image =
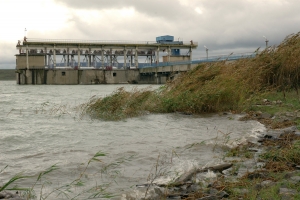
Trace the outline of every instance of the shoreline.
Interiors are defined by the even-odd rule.
[[[287,113],[283,113],[277,116],[273,116],[267,113],[255,112],[250,112],[240,119],[241,121],[248,120],[255,120],[265,125],[266,131],[261,133],[256,139],[249,140],[227,151],[222,164],[215,166],[210,166],[206,168],[201,168],[192,170],[183,174],[174,182],[167,184],[141,184],[136,186],[137,194],[146,194],[144,199],[194,199],[203,200],[222,199],[226,198],[233,199],[247,198],[254,195],[257,199],[264,199],[265,195],[273,195],[279,198],[291,199],[300,197],[297,188],[300,184],[300,166],[293,163],[289,163],[283,168],[278,166],[280,162],[272,162],[262,158],[263,155],[276,149],[280,150],[300,139],[300,133],[293,121],[295,118]],[[121,199],[134,199],[133,195],[128,193]],[[272,128],[271,123],[279,119],[276,129]],[[277,179],[272,176],[277,176],[282,177]],[[272,196],[268,197],[273,200]],[[221,168],[217,170],[213,168]],[[271,191],[273,187],[275,191]]]

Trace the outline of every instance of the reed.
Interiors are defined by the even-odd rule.
[[[89,159],[83,170],[81,172],[78,177],[69,183],[65,184],[55,187],[50,191],[45,191],[46,187],[52,184],[49,178],[54,171],[59,170],[59,168],[56,164],[51,166],[38,174],[37,176],[26,176],[21,173],[16,174],[11,178],[2,186],[0,186],[0,192],[5,190],[22,191],[21,196],[25,199],[37,199],[37,193],[39,189],[39,199],[89,199],[93,198],[96,199],[100,198],[103,199],[115,197],[116,195],[106,191],[115,180],[111,180],[111,182],[101,184],[88,188],[85,186],[86,178],[86,171],[93,161],[94,162],[103,163],[100,167],[101,173],[108,173],[112,170],[124,163],[130,161],[133,156],[131,156],[128,158],[123,157],[119,158],[114,162],[105,164],[103,159],[107,154],[99,150],[93,157]],[[31,187],[19,187],[18,184],[22,185],[23,184],[19,181],[24,179],[29,180],[33,179],[33,183]],[[4,169],[0,170],[0,174],[4,172],[7,167],[7,165]],[[109,176],[115,178],[117,177]]]
[[[128,92],[121,88],[116,91],[111,95],[104,98],[97,99],[93,99],[85,105],[85,112],[95,118],[107,120],[118,120],[130,117],[134,117],[148,112],[157,113],[175,112],[196,113],[212,112],[231,111],[238,112],[250,110],[253,103],[258,97],[266,93],[275,92],[280,92],[285,100],[288,91],[296,91],[298,100],[299,96],[300,56],[300,32],[287,36],[279,46],[270,47],[261,52],[257,49],[255,58],[246,58],[233,62],[222,61],[202,64],[190,71],[182,74],[180,77],[155,91],[145,90],[136,90]]]

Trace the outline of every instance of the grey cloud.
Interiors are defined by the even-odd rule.
[[[159,0],[125,0],[127,1],[121,0],[106,0],[108,1],[89,0],[88,2],[80,0],[55,0],[59,3],[65,5],[70,8],[81,9],[88,9],[99,10],[99,11],[107,9],[116,9],[129,8],[133,8],[137,11],[143,14],[153,18],[154,17],[159,18],[162,20],[166,20],[183,19],[181,18],[187,19],[188,17],[193,15],[188,8],[182,6],[175,0],[167,0],[163,1]],[[113,18],[118,16],[112,16]]]
[[[119,16],[112,16],[110,21],[102,22],[108,31],[118,30],[121,34],[110,34],[118,37],[116,39],[129,35],[134,35],[135,38],[139,38],[143,35],[148,35],[147,31],[156,34],[169,34],[184,38],[206,43],[224,48],[236,45],[238,48],[242,45],[258,45],[262,35],[266,35],[270,38],[273,38],[273,44],[278,44],[284,35],[297,31],[294,23],[300,22],[300,17],[299,13],[300,5],[296,0],[274,1],[247,1],[233,0],[224,2],[223,0],[196,0],[188,1],[193,7],[182,6],[179,1],[173,0],[154,0],[150,1],[142,0],[113,0],[105,1],[91,0],[87,2],[80,0],[55,0],[69,7],[79,9],[91,9],[100,10],[117,8],[134,7],[137,12],[145,18],[132,21],[125,21],[120,24],[114,23],[114,18]],[[198,7],[203,10],[203,15],[197,15],[193,8]],[[147,21],[141,21],[147,18],[152,19],[156,22],[151,24]],[[81,22],[76,20],[77,25]],[[88,30],[87,26],[84,30]]]
[[[198,49],[194,53],[194,58],[199,57],[203,57],[206,55],[203,45],[208,46],[210,55],[224,54],[244,52],[250,52],[260,47],[264,48],[265,46],[263,35],[267,36],[269,40],[269,45],[277,45],[289,34],[299,32],[300,16],[300,5],[299,0],[278,0],[250,1],[232,0],[228,1],[220,0],[187,0],[184,2],[189,2],[189,6],[184,6],[180,4],[179,0],[154,0],[150,1],[142,0],[109,0],[105,1],[93,0],[86,1],[78,0],[54,0],[60,4],[72,9],[68,23],[68,28],[63,28],[59,30],[43,33],[32,31],[29,34],[33,37],[56,39],[65,39],[116,40],[133,40],[144,41],[155,40],[156,36],[168,34],[173,36],[177,39],[188,41],[192,39],[199,44]],[[90,24],[83,21],[76,13],[77,10],[94,10],[101,12],[107,9],[120,9],[122,8],[134,8],[136,13],[136,17],[123,19],[118,16],[110,16],[107,18],[102,18],[98,21]],[[15,53],[14,44],[11,47],[5,46],[5,48],[13,48],[13,50],[3,53],[12,60]],[[194,8],[197,7],[202,10],[202,14],[197,14]],[[0,47],[3,55],[2,46]]]

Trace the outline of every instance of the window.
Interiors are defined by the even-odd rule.
[[[63,76],[67,75],[66,74],[63,70],[62,75]]]
[[[114,72],[113,74],[113,78],[114,77],[118,74]]]

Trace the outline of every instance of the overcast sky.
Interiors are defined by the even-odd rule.
[[[265,35],[269,41],[269,45],[278,45],[287,35],[300,32],[300,0],[25,0],[0,0],[0,68],[15,68],[15,59],[14,55],[19,52],[15,49],[18,39],[22,39],[27,28],[27,38],[60,39],[112,40],[155,41],[156,36],[167,35],[173,35],[175,40],[194,41],[198,42],[198,48],[193,54],[194,59],[206,56],[204,45],[209,48],[209,55],[214,55],[235,53],[252,52],[259,47],[265,48]]]

